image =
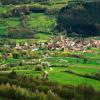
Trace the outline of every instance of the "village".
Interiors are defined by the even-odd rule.
[[[0,100],[100,100],[100,0],[0,0]]]
[[[45,49],[46,50],[52,50],[50,51],[55,50],[59,50],[57,51],[63,50],[61,51],[65,50],[63,51],[67,50],[75,52],[77,51],[81,51],[85,52],[92,53],[92,52],[91,48],[94,47],[100,49],[100,40],[97,40],[92,38],[85,40],[77,40],[79,39],[75,40],[74,38],[70,39],[71,38],[66,38],[63,36],[57,36],[57,37],[52,39],[50,38],[51,39],[47,42],[35,43],[27,43],[27,42],[23,45],[19,44],[21,43],[16,43],[16,45],[11,48],[15,48],[17,50],[31,50],[33,51],[41,49],[41,50]],[[10,45],[4,45],[4,47],[6,47],[10,48]]]

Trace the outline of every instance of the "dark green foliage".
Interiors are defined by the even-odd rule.
[[[33,2],[47,2],[51,0],[1,0],[1,4],[6,5],[11,4],[15,4],[13,5],[18,4],[25,4]]]
[[[12,71],[8,76],[9,78],[14,79],[18,76],[17,75],[15,71]]]
[[[78,91],[80,95],[83,95],[83,100],[94,100],[95,92],[93,88],[89,86],[88,86],[81,85],[77,87],[77,91]]]
[[[33,5],[26,5],[28,6],[24,5],[20,5],[19,7],[14,7],[9,10],[9,15],[7,16],[12,16],[16,17],[17,16],[21,16],[22,13],[26,15],[29,15],[31,13],[44,13],[47,8],[44,6],[37,4],[38,5],[35,4]]]
[[[35,67],[35,71],[42,71],[42,66],[40,65],[38,65]]]
[[[8,37],[13,38],[33,38],[35,33],[33,29],[29,28],[22,28],[24,27],[20,28],[16,28],[10,27],[8,29]]]
[[[68,6],[64,7],[60,10],[57,23],[58,23],[57,28],[58,29],[60,30],[58,31],[63,31],[65,30],[68,36],[95,36],[100,35],[100,21],[99,19],[100,15],[99,10],[100,12],[100,2],[96,3],[92,2],[94,3],[84,3],[80,5],[78,5],[76,4],[75,6],[71,5],[73,6]]]
[[[0,83],[2,84],[6,84],[7,82],[7,85],[0,85],[0,97],[1,97],[17,100],[36,100],[34,99],[39,100],[74,100],[72,99],[77,100],[99,100],[100,93],[98,92],[100,91],[95,91],[93,87],[84,85],[81,85],[77,87],[72,86],[68,85],[65,86],[59,85],[56,83],[50,82],[47,80],[43,80],[35,79],[23,76],[19,76],[19,75],[17,76],[15,72],[11,72],[10,74],[0,74]],[[8,77],[9,75],[12,76],[16,76],[14,77]]]
[[[20,53],[18,53],[16,52],[12,54],[14,59],[18,59],[20,57]]]

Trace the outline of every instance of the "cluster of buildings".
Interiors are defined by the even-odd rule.
[[[48,41],[50,42],[35,43],[30,45],[31,44],[25,43],[22,47],[18,42],[14,48],[18,50],[26,50],[31,49],[33,51],[40,49],[56,50],[63,50],[78,51],[84,51],[88,49],[89,48],[90,49],[92,47],[100,48],[100,40],[90,39],[82,41],[83,40],[77,40],[66,38],[65,38],[62,36],[58,37],[57,37],[53,40]]]
[[[53,43],[48,43],[48,47],[52,49],[65,49],[73,51],[84,51],[88,48],[97,47],[95,48],[100,48],[100,40],[91,39],[85,40],[76,40],[62,37],[60,37],[60,38],[57,42]]]

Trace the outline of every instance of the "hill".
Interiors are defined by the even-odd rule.
[[[100,15],[99,10],[100,12],[100,2],[80,2],[76,3],[70,4],[65,7],[62,8],[59,13],[57,23],[57,29],[59,29],[59,31],[66,31],[68,36],[74,36],[72,35],[76,36],[74,35],[81,36],[96,36],[100,35],[100,18],[99,20]]]

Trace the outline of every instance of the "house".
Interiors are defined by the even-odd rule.
[[[23,49],[22,48],[19,44],[18,42],[15,47],[15,49],[19,50]]]
[[[95,40],[94,43],[97,48],[100,48],[100,40]]]

